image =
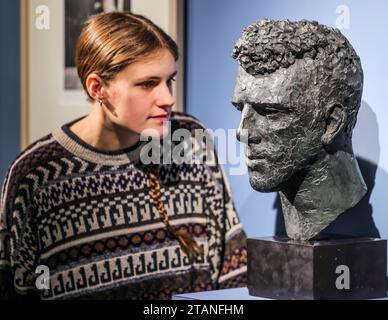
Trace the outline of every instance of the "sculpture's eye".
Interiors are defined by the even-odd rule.
[[[263,116],[273,116],[278,114],[281,113],[281,110],[277,108],[269,106],[263,105],[252,105],[252,106],[256,112]]]
[[[279,109],[271,108],[265,108],[263,111],[264,114],[269,115],[273,115],[277,114],[281,112]]]

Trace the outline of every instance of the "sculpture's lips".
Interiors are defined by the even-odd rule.
[[[246,156],[247,159],[252,160],[263,160],[267,158],[264,156]]]
[[[248,164],[251,164],[264,161],[267,159],[261,158],[247,158],[246,161]]]
[[[266,159],[268,158],[268,154],[264,152],[256,152],[258,151],[253,152],[247,149],[245,155],[247,159],[254,160],[261,160]]]
[[[247,158],[246,160],[246,164],[248,168],[257,170],[258,168],[262,168],[266,163],[265,159],[260,158],[252,159]]]

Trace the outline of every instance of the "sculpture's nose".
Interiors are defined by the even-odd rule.
[[[251,107],[249,104],[244,104],[241,114],[240,120],[236,135],[238,141],[245,143],[249,142],[248,141],[248,128],[247,124],[250,111]]]

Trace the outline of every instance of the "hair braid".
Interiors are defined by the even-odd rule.
[[[159,167],[156,167],[148,170],[148,186],[150,190],[149,194],[155,205],[160,215],[162,221],[166,226],[169,232],[171,232],[179,242],[182,249],[187,255],[189,258],[191,260],[200,255],[202,251],[201,247],[198,244],[189,233],[185,230],[176,230],[170,225],[169,220],[161,199],[161,195],[160,190],[161,190],[160,181],[158,177]]]

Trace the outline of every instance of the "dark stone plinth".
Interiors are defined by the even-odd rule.
[[[326,240],[297,242],[288,238],[269,237],[263,238],[248,239],[248,275],[247,286],[251,295],[277,299],[369,299],[386,297],[387,288],[387,241],[373,238],[331,238]],[[348,266],[349,289],[343,288],[344,278],[339,278],[347,275],[342,266]],[[339,290],[337,287],[340,282]]]

